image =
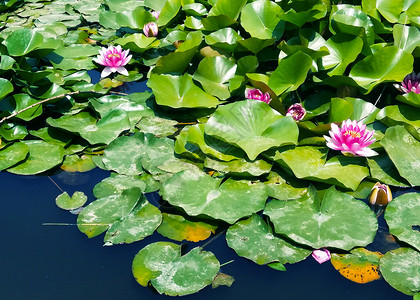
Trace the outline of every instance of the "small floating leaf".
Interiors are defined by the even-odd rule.
[[[56,197],[56,205],[62,209],[67,210],[73,210],[83,206],[86,202],[87,201],[87,197],[84,193],[80,191],[75,191],[71,198],[67,192],[63,192],[63,193]]]
[[[397,290],[408,295],[413,295],[420,292],[420,252],[414,250],[409,248],[400,248],[395,250],[387,252],[380,260],[380,269],[383,276],[388,283]]]
[[[157,242],[148,245],[138,252],[134,258],[132,265],[132,269],[133,275],[138,283],[143,286],[147,286],[149,282],[160,294],[164,294],[172,296],[178,296],[192,294],[211,284],[214,278],[219,272],[220,265],[213,253],[207,251],[203,251],[198,247],[193,249],[185,255],[181,256],[181,247],[176,244],[168,242]]]
[[[420,193],[407,193],[397,197],[390,202],[387,207],[385,213],[385,219],[390,229],[390,233],[396,236],[400,240],[406,242],[420,251],[420,230],[419,232],[420,224]]]
[[[169,238],[177,241],[181,241],[185,240],[195,242],[201,241],[207,239],[212,233],[214,234],[217,227],[203,222],[194,222],[186,220],[184,217],[177,215],[163,213],[163,219],[162,224],[158,227],[157,231],[162,235]]]
[[[350,254],[337,254],[333,253],[331,258],[331,262],[335,269],[339,271],[341,275],[352,281],[359,283],[365,283],[373,281],[381,278],[379,271],[379,260],[383,255],[378,252],[372,252],[367,250],[363,248],[357,248],[350,251]]]

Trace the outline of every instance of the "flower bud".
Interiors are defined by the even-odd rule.
[[[372,189],[370,194],[369,199],[370,204],[375,205],[384,206],[382,205],[387,205],[392,199],[392,194],[390,188],[386,184],[382,184],[378,182],[377,182]]]
[[[143,28],[143,32],[146,37],[153,37],[157,36],[158,32],[158,27],[156,23],[152,22],[145,24]]]
[[[306,111],[299,102],[290,106],[286,114],[286,116],[291,116],[293,117],[295,121],[300,121],[304,118],[306,114]]]
[[[245,91],[245,97],[248,99],[259,100],[264,102],[268,104],[272,101],[268,92],[264,93],[260,90],[255,88],[253,89],[247,88]]]

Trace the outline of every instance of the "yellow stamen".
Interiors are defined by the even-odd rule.
[[[348,130],[343,134],[344,136],[349,135],[354,138],[360,138],[361,136],[360,132],[351,130]]]
[[[112,53],[108,55],[108,57],[109,59],[113,57],[121,58],[120,57],[120,55],[116,53]]]

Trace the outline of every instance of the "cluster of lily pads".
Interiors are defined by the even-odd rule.
[[[97,199],[84,207],[87,200],[83,193],[58,195],[56,202],[61,208],[80,211],[76,221],[80,231],[92,238],[104,233],[104,245],[134,243],[156,232],[173,240],[198,242],[225,230],[227,243],[238,255],[279,270],[304,259],[311,254],[319,263],[328,260],[343,274],[353,274],[352,280],[362,283],[382,277],[395,289],[419,299],[420,287],[420,91],[418,74],[420,51],[420,2],[410,0],[365,0],[361,1],[307,0],[274,1],[264,0],[103,0],[68,1],[11,0],[0,3],[0,170],[23,175],[45,174],[59,170],[83,172],[96,167],[111,171],[111,175],[96,185],[93,192]],[[182,256],[180,244],[157,241],[140,250],[133,260],[133,275],[142,286],[152,285],[160,294],[181,295],[194,293],[208,285],[231,284],[230,277],[220,273],[220,264],[214,254],[197,247]],[[396,249],[382,253],[367,250],[378,233],[377,215],[370,209],[386,204],[384,215],[391,235],[397,239]],[[125,93],[131,82],[146,81],[150,91]],[[161,194],[161,205],[150,204],[145,194],[154,192]],[[92,69],[102,72],[98,84],[91,81]],[[390,191],[409,190],[391,201]],[[365,203],[373,187],[370,207]],[[375,203],[380,194],[388,200]]]

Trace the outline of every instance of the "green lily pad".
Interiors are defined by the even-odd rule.
[[[275,70],[271,75],[268,82],[268,86],[278,95],[287,92],[294,91],[306,80],[307,74],[312,65],[312,58],[308,55],[300,51],[299,51],[279,61],[278,67]]]
[[[382,274],[385,279],[392,287],[401,292],[408,295],[414,295],[420,292],[420,254],[419,252],[409,248],[401,248],[387,252],[380,260],[380,269]]]
[[[344,34],[338,34],[331,37],[325,44],[331,54],[322,57],[321,61],[323,68],[328,69],[334,68],[328,73],[329,76],[338,75],[343,75],[348,65],[355,60],[360,53],[362,49],[363,45],[363,41],[360,37],[356,36],[352,36]]]
[[[105,114],[99,121],[88,112],[81,112],[75,115],[65,115],[57,119],[48,118],[47,123],[52,126],[78,134],[92,144],[108,144],[116,138],[117,138],[122,131],[130,129],[130,125],[127,114],[123,109],[114,109]]]
[[[63,147],[59,145],[45,142],[38,140],[30,140],[26,141],[20,141],[29,147],[29,155],[27,159],[23,162],[16,166],[7,170],[8,172],[21,175],[32,175],[44,172],[58,165],[63,161],[64,151]]]
[[[25,55],[29,53],[37,48],[41,48],[44,42],[44,38],[42,34],[36,31],[26,28],[21,28],[23,29],[13,31],[6,39],[4,42],[4,44],[6,47],[10,56],[21,56]]]
[[[292,117],[284,117],[272,109],[264,102],[255,100],[247,100],[229,104],[218,108],[205,125],[205,133],[218,138],[226,142],[239,147],[245,151],[250,160],[254,160],[260,153],[273,147],[289,144],[297,144],[298,132],[298,128]]]
[[[288,263],[295,263],[304,259],[312,252],[310,250],[294,246],[283,239],[272,234],[272,230],[263,220],[260,216],[254,214],[250,218],[238,222],[229,228],[226,234],[226,239],[229,246],[240,256],[245,257],[261,265],[276,262],[283,264]]]
[[[420,165],[420,142],[415,139],[403,126],[400,125],[388,128],[383,138],[380,142],[385,149],[401,176],[408,180],[411,185],[416,186],[420,185],[419,167]]]
[[[220,268],[220,264],[214,254],[207,251],[203,251],[198,247],[193,249],[185,255],[181,256],[181,246],[168,242],[157,242],[148,245],[138,252],[133,260],[132,267],[133,275],[138,283],[143,286],[147,286],[149,282],[160,294],[164,294],[172,296],[178,296],[192,294],[212,283]]]
[[[148,81],[148,86],[152,89],[156,99],[156,102],[160,105],[176,108],[200,108],[198,107],[211,108],[215,107],[220,103],[217,98],[206,93],[193,83],[192,76],[188,74],[184,74],[183,76],[163,75],[153,74]]]
[[[229,86],[226,84],[235,74],[237,66],[232,60],[219,56],[214,57],[207,57],[202,60],[199,64],[193,76],[193,79],[201,83],[204,90],[209,94],[217,97],[222,100],[225,100],[230,97]]]
[[[205,124],[196,124],[182,131],[183,134],[177,135],[177,143],[180,148],[182,143],[185,150],[187,146],[190,151],[194,151],[194,146],[198,147],[202,152],[212,158],[224,161],[230,161],[245,157],[245,153],[240,149],[218,139],[205,134]]]
[[[213,178],[207,174],[202,172],[198,173],[189,170],[185,170],[175,174],[163,183],[160,192],[163,198],[173,205],[183,208],[189,216],[207,215],[215,219],[220,219],[232,224],[239,219],[250,215],[255,212],[262,210],[267,198],[267,193],[264,184],[260,183],[252,183],[248,181],[228,179],[221,184],[222,178]]]
[[[278,174],[273,172],[269,176],[268,181],[264,182],[266,184],[269,196],[276,199],[281,200],[289,200],[298,199],[302,197],[303,195],[307,193],[307,187],[295,187],[290,184],[282,177]]]
[[[119,195],[125,190],[136,187],[140,189],[143,193],[146,188],[146,184],[144,180],[143,180],[138,176],[130,176],[124,175],[116,174],[104,179],[93,187],[93,193],[96,198],[101,198],[113,195]]]
[[[162,224],[158,227],[157,232],[164,236],[173,240],[180,241],[185,240],[195,242],[201,241],[207,239],[212,233],[214,234],[217,227],[203,222],[194,222],[186,220],[184,217],[177,215],[162,213],[163,217]]]
[[[398,171],[388,155],[384,154],[379,154],[378,156],[367,158],[368,163],[370,171],[371,177],[380,182],[388,185],[404,187],[408,187],[407,181],[399,175]]]
[[[418,29],[414,26],[405,26],[401,24],[395,24],[393,28],[394,45],[410,53],[415,49],[415,48],[420,46],[420,33]]]
[[[400,95],[397,96],[396,99],[404,103],[408,104],[417,108],[420,108],[420,94],[417,94],[413,92],[409,92],[408,94]]]
[[[344,193],[339,192],[333,187],[329,188],[325,193],[321,200],[316,193],[316,191],[313,187],[308,189],[308,194],[298,200],[288,201],[271,200],[267,205],[263,213],[269,216],[271,221],[274,225],[276,233],[285,235],[296,242],[310,246],[316,249],[331,247],[347,250],[349,250],[356,246],[365,246],[372,242],[375,236],[378,226],[375,215],[366,204]],[[354,216],[357,216],[357,222],[354,222]]]
[[[131,243],[142,239],[152,234],[159,225],[161,221],[161,214],[159,210],[148,202],[145,197],[138,188],[125,189],[121,194],[115,194],[97,199],[84,208],[77,218],[77,225],[80,231],[84,233],[90,238],[94,237],[106,231],[108,231],[104,238],[105,245],[109,245],[119,243]]]
[[[290,168],[296,177],[306,179],[333,184],[354,190],[355,190],[362,180],[369,175],[369,171],[364,162],[364,159],[360,158],[343,156],[341,155],[332,157],[330,160],[326,161],[327,153],[327,148],[323,147],[301,146],[293,149],[289,149],[284,151],[276,151],[276,152],[272,159],[281,165]]]
[[[142,53],[151,48],[156,47],[158,46],[160,42],[154,37],[147,37],[143,34],[139,33],[135,33],[128,36],[121,38],[115,40],[114,42],[119,45],[121,45],[124,49],[128,49],[134,52],[138,53]]]
[[[8,80],[3,78],[0,78],[0,100],[10,93],[14,90],[13,84]]]
[[[414,247],[420,251],[420,221],[419,217],[420,213],[420,193],[407,193],[402,195],[401,195],[391,201],[388,205],[385,212],[385,219],[390,229],[390,233],[396,236],[400,240],[405,242]]]
[[[57,206],[65,210],[73,210],[83,206],[87,201],[87,197],[83,192],[77,191],[73,193],[72,197],[69,196],[67,192],[63,192],[63,193],[56,197],[55,201]]]
[[[249,177],[260,176],[269,173],[271,169],[272,165],[266,161],[262,160],[249,161],[245,159],[238,159],[227,162],[212,159],[207,157],[204,162],[204,166],[209,169],[212,169],[227,175],[236,176],[240,176]]]
[[[9,122],[11,123],[5,123],[1,124],[0,129],[0,134],[2,138],[8,141],[19,140],[24,138],[27,136],[28,132],[25,126],[13,123]]]
[[[143,172],[144,169],[153,174],[159,174],[163,172],[156,167],[174,158],[173,141],[166,138],[158,138],[151,134],[139,132],[131,136],[123,136],[118,138],[111,143],[104,152],[102,159],[103,164],[107,169],[112,170],[125,175],[137,175]]]
[[[91,155],[82,155],[80,156],[76,154],[71,155],[67,156],[66,157],[61,167],[61,169],[66,171],[69,172],[86,172],[91,170],[95,168],[97,166],[93,163]]]
[[[179,122],[169,119],[167,119],[154,116],[148,116],[143,118],[137,123],[136,127],[140,129],[143,133],[150,133],[156,136],[160,137],[164,137],[169,136],[175,133],[178,129],[175,127]]]
[[[107,246],[114,244],[131,243],[144,239],[144,238],[153,234],[160,224],[162,220],[162,215],[159,209],[149,203],[144,195],[141,195],[139,201],[130,213],[122,218],[114,222],[105,234],[104,241]]]
[[[242,9],[241,16],[241,24],[248,33],[253,37],[261,39],[270,39],[274,37],[278,39],[282,36],[284,29],[284,21],[281,21],[281,15],[284,13],[280,6],[273,2],[266,0],[261,1],[256,1],[248,4]]]
[[[207,44],[224,50],[227,51],[232,51],[237,47],[238,43],[238,41],[243,39],[236,31],[229,27],[228,28],[224,28],[216,31],[204,37]]]
[[[406,105],[389,105],[380,110],[376,118],[386,125],[390,126],[399,125],[403,125],[408,124],[413,126],[416,128],[420,128],[420,121],[418,117],[420,113],[420,108],[413,107]]]
[[[369,92],[378,84],[385,81],[402,81],[406,75],[411,73],[414,59],[412,55],[394,46],[387,46],[368,56],[364,59],[354,65],[350,72],[350,76],[357,84],[365,89]]]
[[[16,142],[7,147],[0,150],[0,170],[3,170],[13,166],[14,165],[22,161],[26,158],[29,151],[29,147],[24,143],[18,142]]]

